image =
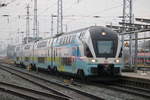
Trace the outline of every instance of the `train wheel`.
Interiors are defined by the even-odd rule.
[[[86,80],[86,78],[83,70],[78,70],[77,75],[84,83]]]
[[[20,62],[21,67],[26,68],[26,67],[22,61],[21,64]]]
[[[57,72],[57,68],[56,65],[53,69],[54,72]]]
[[[36,64],[33,64],[33,68],[32,66],[33,70],[36,70],[37,69],[36,66],[37,68]]]
[[[57,76],[59,75],[56,65],[53,69],[54,74]]]
[[[27,66],[27,70],[30,71],[32,70],[32,64],[30,64]]]
[[[34,64],[31,63],[31,70],[34,70]]]
[[[48,71],[51,73],[52,70],[50,64],[48,67]]]
[[[16,61],[14,61],[14,64],[17,65]]]

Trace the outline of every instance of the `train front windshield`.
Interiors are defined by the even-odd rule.
[[[97,46],[96,44],[97,48],[98,54],[113,54],[113,41],[97,41]]]
[[[107,57],[105,58],[111,57],[115,57],[116,53],[117,47],[114,42],[114,40],[96,40],[94,44],[94,49],[95,47],[94,51],[95,50],[96,57]]]
[[[118,44],[118,37],[117,33],[116,33],[113,31],[106,28],[100,27],[102,28],[98,27],[94,29],[92,29],[90,30],[90,34],[91,36],[93,47],[96,57],[101,58],[112,58],[116,57],[117,50]]]

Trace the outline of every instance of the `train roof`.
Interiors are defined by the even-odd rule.
[[[54,36],[43,39],[35,41],[29,43],[27,44],[32,44],[38,42],[51,39],[54,38],[61,37],[59,36],[65,35],[72,34],[84,31],[89,30],[91,31],[98,30],[113,31],[114,34],[115,32],[115,34],[117,33],[109,28],[102,26],[91,26],[89,27],[83,28],[69,32],[57,34]],[[23,45],[27,45],[25,44],[20,44]]]
[[[83,28],[69,32],[65,33],[56,34],[54,37],[54,38],[57,37],[61,36],[62,35],[66,35],[80,32],[87,30],[95,30],[104,29],[108,31],[113,31],[113,33],[117,34],[117,33],[109,28],[102,26],[92,26],[84,28]]]

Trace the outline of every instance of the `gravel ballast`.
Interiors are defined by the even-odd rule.
[[[0,81],[3,82],[9,83],[12,84],[23,87],[32,89],[37,90],[39,90],[46,91],[46,90],[29,82],[21,78],[10,73],[0,69]],[[6,93],[2,91],[0,91],[0,100],[25,100],[23,99],[22,99],[16,96]]]
[[[0,100],[27,100],[23,98],[22,98],[9,94],[2,91],[0,91]]]

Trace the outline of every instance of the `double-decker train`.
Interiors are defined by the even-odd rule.
[[[90,76],[114,76],[120,74],[120,70],[123,66],[122,60],[121,55],[122,57],[122,44],[120,39],[117,33],[108,28],[100,26],[93,26],[66,33],[59,34],[53,37],[47,39],[43,39],[38,41],[29,43],[24,45],[17,45],[15,49],[15,59],[14,59],[16,64],[22,64],[26,66],[30,66],[34,68],[40,68],[52,71],[53,72],[63,72],[68,73],[79,76],[79,77]]]

